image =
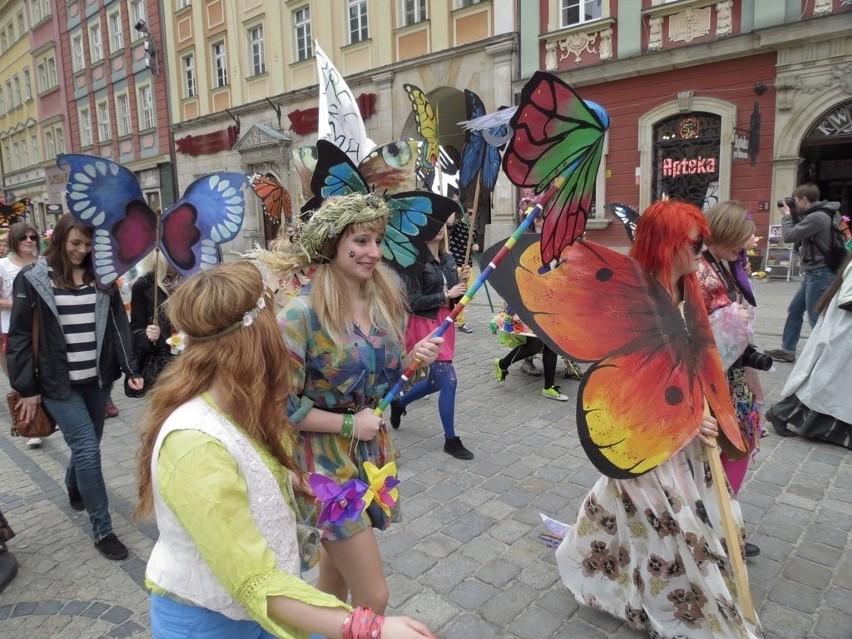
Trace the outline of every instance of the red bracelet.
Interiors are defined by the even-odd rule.
[[[371,609],[359,607],[353,610],[347,617],[342,626],[341,634],[343,639],[381,639],[381,633],[384,621],[384,616],[375,614]]]

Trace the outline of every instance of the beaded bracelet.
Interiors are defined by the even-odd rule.
[[[370,608],[359,608],[353,610],[347,617],[342,626],[341,633],[343,639],[381,639],[381,633],[384,621],[384,617],[375,613]]]
[[[350,439],[352,438],[354,429],[354,418],[352,414],[344,413],[343,416],[343,424],[340,431],[340,436]]]

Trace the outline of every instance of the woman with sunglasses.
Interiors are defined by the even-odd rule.
[[[757,639],[763,636],[759,623],[744,618],[740,597],[731,586],[731,571],[721,524],[720,505],[714,492],[706,446],[715,446],[719,428],[715,418],[698,414],[684,428],[697,428],[699,434],[667,460],[642,475],[628,479],[600,478],[586,497],[576,520],[557,549],[556,560],[562,579],[579,603],[602,610],[626,622],[631,629],[643,629],[653,639],[685,637],[692,639]],[[703,239],[711,234],[699,208],[672,200],[651,205],[640,218],[630,255],[647,274],[656,279],[675,304],[701,298],[696,274],[700,267]],[[657,344],[642,343],[648,354],[666,347],[661,335],[656,336]],[[735,500],[731,504],[735,519],[742,527],[742,516]]]
[[[24,222],[19,222],[12,225],[8,232],[7,243],[9,250],[6,256],[0,259],[0,323],[2,334],[0,345],[0,367],[8,378],[8,368],[6,354],[6,345],[9,328],[12,304],[12,290],[15,279],[23,268],[35,262],[39,255],[39,235],[36,227]],[[39,448],[42,444],[42,438],[35,437],[27,439],[27,446],[31,448]]]
[[[128,384],[137,391],[142,389],[143,381],[138,371],[128,319],[120,293],[115,286],[104,292],[96,288],[91,252],[94,229],[66,214],[58,221],[44,259],[23,269],[15,281],[10,331],[8,337],[8,361],[11,386],[22,395],[17,409],[24,419],[31,419],[41,401],[56,421],[71,452],[65,479],[71,509],[89,512],[96,549],[109,560],[123,560],[129,555],[127,549],[113,532],[101,462],[100,442],[103,432],[106,408],[113,382],[124,372],[130,378]],[[38,326],[39,349],[36,362],[32,332],[34,315]]]

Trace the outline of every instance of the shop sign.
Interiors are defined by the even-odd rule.
[[[231,149],[237,141],[239,137],[239,125],[232,125],[223,130],[217,131],[195,136],[189,135],[175,141],[176,148],[181,153],[195,157],[202,155],[213,154]]]
[[[668,177],[678,177],[684,175],[711,174],[715,174],[717,169],[717,159],[712,157],[706,158],[699,156],[695,158],[674,159],[670,158],[663,158],[662,167],[663,176]]]
[[[737,133],[734,138],[733,155],[733,159],[738,160],[744,160],[749,159],[749,136],[747,135]]]
[[[852,135],[852,102],[842,105],[834,111],[830,113],[812,129],[810,133],[807,137],[828,137],[844,135]]]
[[[290,128],[295,133],[302,136],[318,132],[318,127],[319,111],[317,107],[302,110],[298,109],[287,114],[291,124]],[[356,99],[361,116],[365,120],[369,119],[375,112],[376,94],[368,93],[362,93]]]

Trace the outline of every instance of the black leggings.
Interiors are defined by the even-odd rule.
[[[510,366],[514,363],[535,355],[541,353],[543,365],[544,388],[552,388],[555,384],[556,367],[558,358],[556,353],[548,347],[537,337],[527,337],[525,343],[513,349],[503,358],[499,362],[500,369],[507,371]]]

